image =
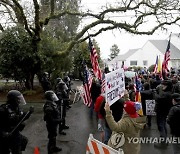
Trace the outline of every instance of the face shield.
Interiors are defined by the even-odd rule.
[[[65,91],[69,89],[68,88],[66,84],[64,84],[63,87]]]
[[[26,102],[22,94],[18,96],[17,97],[17,103],[20,105],[26,105]]]
[[[59,100],[56,94],[54,92],[51,97],[52,99],[52,101],[58,101]]]

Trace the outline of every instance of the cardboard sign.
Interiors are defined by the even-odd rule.
[[[121,97],[124,95],[125,88],[125,84],[124,71],[123,69],[118,69],[116,70],[111,72],[105,75],[105,94],[106,102],[108,102],[110,106],[111,105],[115,102]]]
[[[146,115],[156,115],[155,110],[154,112],[155,104],[155,100],[145,100],[146,106]]]

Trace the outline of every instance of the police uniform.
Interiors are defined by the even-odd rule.
[[[63,132],[63,129],[67,129],[70,127],[66,125],[66,119],[65,121],[66,113],[66,109],[69,105],[69,97],[67,92],[68,88],[65,83],[66,82],[64,82],[61,80],[60,79],[56,87],[56,93],[59,99],[59,101],[57,102],[59,109],[61,113],[62,122],[59,125],[59,133],[64,135],[67,133]]]
[[[22,154],[21,150],[22,151],[25,151],[26,146],[28,142],[28,139],[19,132],[21,131],[24,129],[25,125],[25,124],[22,122],[29,118],[33,110],[32,110],[26,114],[25,112],[21,111],[20,107],[19,109],[19,104],[21,101],[20,99],[24,100],[23,96],[22,95],[19,91],[15,90],[13,90],[8,93],[7,98],[8,100],[6,104],[2,104],[0,107],[0,124],[1,122],[0,129],[0,154],[10,154],[10,152],[13,154]]]
[[[47,94],[50,95],[52,95],[47,93],[52,91],[47,91],[45,94],[46,99],[47,99],[45,104],[44,105],[43,109],[44,111],[44,121],[46,121],[46,126],[48,133],[48,138],[49,140],[47,148],[48,148],[48,154],[50,154],[54,152],[57,152],[63,150],[60,148],[56,147],[56,143],[57,129],[58,125],[61,121],[60,114],[57,104],[55,103],[55,99],[51,98],[47,98],[52,96],[48,96],[46,97]],[[56,97],[56,101],[58,100]],[[55,93],[53,94],[54,96],[55,94]]]

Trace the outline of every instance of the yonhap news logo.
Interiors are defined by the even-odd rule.
[[[174,144],[180,144],[180,137],[165,137],[167,138],[161,137],[127,137],[127,139],[128,143],[139,144],[152,144],[159,143]]]

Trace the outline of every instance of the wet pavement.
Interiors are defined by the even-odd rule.
[[[91,132],[95,138],[99,140],[100,140],[100,135],[98,131],[97,130],[97,122],[95,114],[94,114],[92,120],[89,116],[89,108],[85,106],[82,101],[72,105],[72,107],[67,113],[67,123],[70,127],[70,129],[64,131],[68,134],[66,135],[59,135],[58,133],[57,140],[57,146],[61,147],[63,150],[56,154],[85,154],[86,152],[86,146],[89,135]],[[47,132],[46,128],[45,123],[43,120],[43,102],[39,103],[27,103],[23,110],[27,110],[32,104],[35,108],[35,112],[32,115],[26,122],[26,126],[22,133],[23,134],[27,137],[28,137],[29,141],[27,146],[26,151],[23,152],[23,154],[34,154],[34,148],[37,147],[40,149],[40,154],[47,154],[47,142],[48,144]],[[167,148],[161,149],[156,149],[153,144],[141,144],[141,150],[140,154],[172,154],[172,147],[170,144]],[[141,136],[148,137],[158,137],[159,135],[156,124],[155,119],[154,117],[153,119],[151,128],[147,128],[145,129],[141,132]]]
[[[70,129],[64,131],[68,134],[64,136],[62,135],[58,135],[57,138],[57,145],[61,147],[63,150],[58,154],[85,154],[86,152],[86,146],[89,135],[91,132],[95,138],[99,140],[100,140],[100,135],[98,131],[97,130],[97,122],[95,114],[94,113],[93,119],[89,119],[89,108],[86,107],[82,102],[78,102],[78,103],[72,105],[72,108],[68,111],[67,116],[67,123],[70,127]],[[48,141],[47,137],[47,133],[44,121],[43,120],[42,107],[42,103],[40,104],[33,104],[36,108],[35,112],[32,116],[27,122],[26,128],[24,129],[23,134],[29,138],[29,142],[26,151],[22,154],[33,154],[34,148],[38,146],[40,150],[40,154],[47,154],[46,146]],[[141,150],[140,154],[172,154],[172,146],[170,145],[166,148],[162,149],[158,149],[154,147],[154,144],[141,144]],[[159,134],[156,127],[155,119],[153,118],[152,126],[153,127],[144,129],[141,133],[142,138],[143,137],[157,137],[160,135]]]

